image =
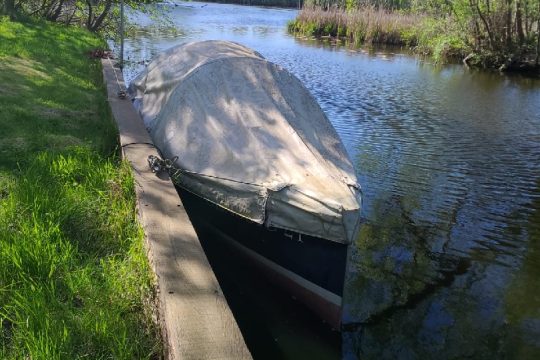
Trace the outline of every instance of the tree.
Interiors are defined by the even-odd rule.
[[[18,2],[18,7],[26,14],[43,18],[52,21],[65,23],[70,25],[77,24],[84,26],[89,30],[96,33],[111,24],[112,19],[111,14],[117,15],[116,10],[121,0],[27,0]],[[124,0],[124,3],[131,8],[144,10],[144,5],[158,2],[160,0]],[[15,0],[0,0],[3,4],[3,12],[8,13],[6,9],[15,9]]]
[[[87,10],[87,17],[86,26],[89,30],[94,32],[100,29],[106,17],[109,13],[112,6],[113,0],[98,1],[86,0]],[[96,2],[98,4],[92,4]],[[94,10],[98,10],[95,13]],[[102,3],[100,7],[100,3]]]
[[[15,7],[15,0],[3,0],[2,2],[1,0],[0,13],[5,14],[11,17],[12,18],[14,18],[16,14]]]

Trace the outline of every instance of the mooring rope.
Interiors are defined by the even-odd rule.
[[[211,178],[233,182],[253,186],[266,188],[266,186],[260,184],[221,177],[217,176],[188,170],[175,167],[174,164],[178,159],[180,157],[175,156],[171,159],[163,157],[163,156],[159,148],[152,144],[151,145],[155,147],[161,157],[153,155],[149,155],[147,159],[149,166],[153,173],[158,173],[165,170],[169,173],[170,177],[174,180],[175,178],[179,177],[181,173],[185,174],[196,175],[204,177]]]

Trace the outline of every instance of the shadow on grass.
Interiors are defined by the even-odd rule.
[[[86,145],[103,152],[112,150],[116,132],[109,113],[102,81],[99,61],[89,59],[86,52],[94,48],[104,46],[103,40],[81,30],[37,22],[23,24],[8,22],[3,19],[0,23],[0,123],[4,133],[0,141],[0,172],[14,170],[18,164],[25,165],[34,152],[43,150],[58,151],[74,145]]]

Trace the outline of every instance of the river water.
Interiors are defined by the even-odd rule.
[[[436,66],[416,57],[389,50],[374,51],[355,50],[314,41],[296,39],[286,33],[286,22],[296,16],[296,10],[188,2],[177,5],[162,5],[170,14],[174,26],[166,30],[155,27],[151,19],[141,15],[135,17],[142,28],[134,32],[126,44],[128,63],[125,72],[128,81],[143,68],[142,63],[160,51],[183,42],[206,39],[223,39],[236,41],[256,50],[268,59],[283,66],[300,78],[316,98],[337,130],[355,164],[364,193],[363,226],[358,239],[346,286],[345,315],[347,326],[338,341],[339,334],[319,328],[299,312],[298,308],[279,299],[268,300],[268,290],[259,289],[265,300],[252,294],[244,296],[253,301],[235,302],[250,346],[256,358],[297,358],[428,359],[486,358],[540,359],[540,80],[469,70],[460,65]]]

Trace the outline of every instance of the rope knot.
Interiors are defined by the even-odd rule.
[[[173,167],[174,163],[178,158],[178,156],[173,157],[172,159],[168,159],[166,158],[162,159],[158,156],[153,155],[149,155],[147,160],[150,168],[153,173],[159,173],[164,170],[170,171]]]

